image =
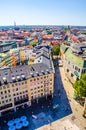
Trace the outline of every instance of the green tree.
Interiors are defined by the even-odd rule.
[[[47,34],[50,35],[53,33],[50,31],[48,31]]]
[[[84,109],[83,117],[84,115],[86,118],[86,73],[82,75],[81,78],[74,83],[73,86],[75,90],[75,92],[78,96],[82,98],[82,97],[85,98]]]
[[[86,35],[86,32],[81,33],[85,35]]]
[[[60,49],[60,47],[58,46],[54,46],[53,49],[53,55],[59,55]]]

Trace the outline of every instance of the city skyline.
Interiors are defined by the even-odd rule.
[[[85,26],[86,24],[86,20],[85,16],[86,10],[86,1],[84,0],[71,0],[73,1],[65,0],[59,0],[61,1],[55,0],[50,0],[52,1],[46,0],[41,1],[39,0],[18,0],[13,1],[9,0],[4,0],[2,1],[0,0],[0,26],[13,25],[14,25],[14,21],[15,21],[17,25],[64,25]]]

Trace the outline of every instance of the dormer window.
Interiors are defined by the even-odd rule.
[[[21,76],[24,81],[26,79],[24,74],[21,75]]]
[[[33,76],[34,78],[34,74],[32,73],[30,73],[32,78]]]
[[[13,83],[14,82],[16,82],[16,80],[14,76],[12,78]]]
[[[5,84],[7,84],[7,80],[6,77],[3,77],[3,80]]]
[[[21,80],[21,79],[19,75],[17,77],[18,82],[19,81]]]

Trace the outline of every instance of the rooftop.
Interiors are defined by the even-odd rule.
[[[73,53],[71,48],[68,48],[68,49],[65,54],[66,59],[67,58],[73,63],[80,67],[86,67],[86,58],[83,58],[82,55],[76,55],[76,53]]]

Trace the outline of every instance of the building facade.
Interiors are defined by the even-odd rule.
[[[6,68],[0,69],[0,114],[4,114],[3,113],[12,109],[16,110],[16,108],[22,105],[27,104],[30,106],[32,101],[35,100],[38,102],[39,98],[43,97],[47,98],[49,96],[53,96],[54,88],[54,74],[53,69],[48,68],[45,64],[41,63],[37,63],[39,64],[30,65],[32,66],[25,65],[15,66],[17,67]]]
[[[83,44],[74,44],[74,45],[69,47],[65,53],[64,63],[64,67],[65,73],[72,83],[74,83],[77,79],[81,79],[80,78],[83,73],[86,73],[86,44],[82,43]]]

